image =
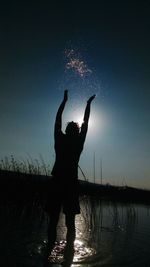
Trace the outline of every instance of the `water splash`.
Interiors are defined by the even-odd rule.
[[[74,243],[74,253],[73,262],[79,262],[83,261],[92,256],[96,254],[96,252],[93,248],[89,247],[87,247],[85,243],[83,241],[76,239]],[[53,263],[57,262],[61,263],[63,260],[64,256],[64,252],[66,245],[66,241],[64,240],[60,240],[60,241],[55,243],[55,246],[49,257],[49,262],[53,262]]]
[[[97,71],[93,64],[91,64],[91,59],[90,61],[90,65],[87,59],[90,55],[85,54],[81,51],[80,47],[76,47],[73,45],[69,45],[63,52],[63,59],[64,73],[63,71],[62,76],[58,81],[59,83],[58,87],[60,91],[64,90],[66,87],[69,91],[73,99],[78,101],[78,103],[85,100],[86,102],[87,97],[91,95],[96,94],[97,98],[99,95],[102,101],[104,94],[102,86],[102,80],[101,73],[97,73]],[[73,106],[75,106],[75,103],[73,103]]]
[[[87,65],[78,52],[74,49],[66,49],[65,51],[66,63],[65,68],[67,69],[71,69],[81,77],[83,77],[87,75],[92,73],[92,71]]]

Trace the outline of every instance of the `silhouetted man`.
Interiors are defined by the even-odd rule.
[[[67,229],[66,241],[67,241],[64,257],[67,259],[70,253],[73,255],[74,248],[75,232],[75,215],[80,213],[79,199],[78,182],[78,165],[81,153],[83,149],[84,144],[87,132],[90,113],[90,106],[92,101],[95,97],[95,95],[91,96],[87,102],[82,125],[80,129],[78,124],[72,121],[68,123],[64,134],[62,131],[62,114],[66,103],[68,99],[68,92],[66,89],[64,92],[64,97],[62,103],[61,103],[57,112],[54,131],[55,145],[55,150],[56,156],[54,166],[52,170],[52,174],[53,198],[48,200],[48,204],[47,211],[49,215],[48,238],[48,248],[50,253],[54,245],[56,238],[56,228],[58,223],[61,207],[63,207],[63,211],[65,215],[65,222]]]

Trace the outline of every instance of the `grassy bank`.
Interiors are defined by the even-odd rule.
[[[51,176],[47,175],[41,175],[30,173],[25,173],[18,171],[0,170],[0,203],[7,203],[12,202],[20,204],[29,205],[34,203],[34,205],[42,205],[46,200],[47,195],[53,193],[53,189],[51,183]],[[150,191],[146,190],[129,187],[128,186],[124,187],[108,185],[100,185],[84,181],[79,180],[80,195],[85,195],[94,196],[100,199],[104,199],[113,201],[124,202],[139,203],[150,204]]]

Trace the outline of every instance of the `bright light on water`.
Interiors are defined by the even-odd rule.
[[[84,244],[81,240],[77,240],[77,238],[74,243],[76,247],[77,246],[79,246],[77,245],[82,246]]]
[[[86,258],[95,254],[96,253],[94,249],[86,246],[86,245],[83,241],[76,239],[74,243],[74,253],[73,262],[79,262],[86,259]],[[50,262],[61,262],[63,259],[64,250],[66,245],[66,241],[64,240],[60,240],[62,241],[57,242],[49,258]]]
[[[75,252],[74,254],[74,258],[73,260],[74,262],[83,260],[84,259],[87,257],[91,256],[95,254],[95,250],[93,248],[87,247],[85,243],[83,241],[76,239],[74,243]]]

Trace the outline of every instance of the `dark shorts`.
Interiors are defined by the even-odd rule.
[[[79,189],[78,180],[71,183],[63,183],[63,184],[54,180],[48,193],[45,205],[45,211],[52,214],[57,213],[61,211],[61,209],[63,209],[63,213],[68,214],[72,213],[74,214],[78,214],[80,213],[79,196]]]

